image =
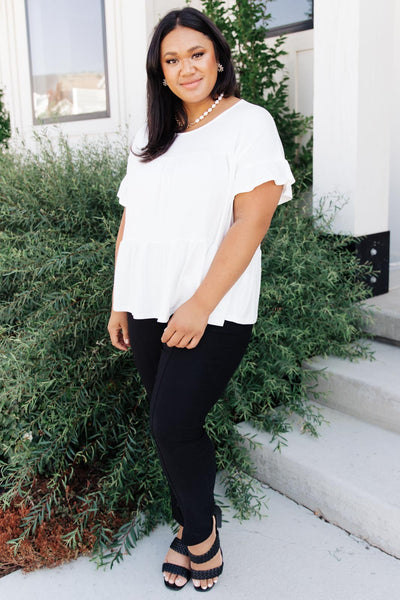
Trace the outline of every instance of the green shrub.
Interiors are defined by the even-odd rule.
[[[121,212],[116,200],[116,191],[125,171],[127,143],[84,144],[73,151],[62,137],[56,146],[44,137],[38,140],[38,153],[22,150],[0,154],[1,285],[0,376],[3,386],[0,392],[0,439],[2,503],[6,507],[20,494],[31,508],[18,541],[33,535],[41,522],[68,511],[76,526],[65,538],[65,543],[76,546],[89,525],[97,540],[95,550],[104,562],[121,559],[123,550],[131,548],[139,537],[151,530],[158,522],[171,519],[166,484],[148,428],[148,404],[130,355],[112,349],[106,329],[110,308],[115,240]],[[346,247],[346,239],[327,235],[325,218],[311,217],[294,201],[279,208],[264,244],[263,280],[259,320],[247,355],[225,395],[207,419],[207,428],[216,446],[218,468],[223,470],[225,490],[242,518],[256,510],[250,458],[234,426],[243,418],[273,433],[279,443],[288,427],[288,414],[294,411],[302,416],[306,427],[312,431],[319,418],[306,399],[306,388],[315,375],[303,369],[302,362],[314,355],[328,353],[356,357],[366,352],[355,342],[360,334],[362,314],[357,301],[367,296],[359,278],[361,268]],[[126,524],[117,531],[110,531],[104,516],[116,514]],[[37,482],[46,479],[45,493],[37,495]],[[76,490],[74,503],[66,499],[71,488]],[[96,473],[96,486],[91,478],[90,473]]]
[[[10,119],[8,114],[4,106],[3,101],[3,91],[0,87],[0,151],[2,146],[6,148],[8,147],[8,139],[11,137]]]

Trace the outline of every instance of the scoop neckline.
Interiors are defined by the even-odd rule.
[[[176,134],[179,135],[179,136],[193,134],[209,126],[216,121],[221,117],[243,102],[244,102],[244,99],[240,98],[239,101],[229,107],[222,112],[213,119],[207,123],[196,129],[191,131],[179,132]]]

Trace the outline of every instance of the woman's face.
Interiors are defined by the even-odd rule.
[[[178,26],[162,39],[160,50],[161,65],[167,83],[171,91],[186,104],[195,104],[210,100],[210,94],[215,85],[218,75],[216,58],[212,41],[202,33],[186,27]]]

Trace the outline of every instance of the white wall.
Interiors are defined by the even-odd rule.
[[[286,56],[279,58],[284,65],[284,71],[289,76],[288,85],[288,103],[290,108],[306,116],[313,116],[314,86],[314,29],[304,30],[287,35],[283,48],[287,52]],[[298,140],[301,143],[305,143],[311,135],[310,132]],[[268,43],[274,43],[276,37],[268,38]]]
[[[288,85],[289,97],[289,107],[307,116],[313,115],[314,75],[314,30],[310,29],[291,34],[287,36],[283,47],[288,54],[280,60],[285,64],[285,69],[289,77]],[[268,38],[274,40],[277,38]]]
[[[375,0],[336,0],[328,3],[323,0],[315,0],[314,8],[315,24],[314,170],[314,189],[317,199],[334,192],[348,200],[348,204],[340,212],[335,221],[335,231],[363,235],[381,232],[388,230],[390,141],[390,99],[393,92],[392,85],[393,12],[394,0],[387,0],[377,8]]]
[[[394,25],[394,31],[398,33],[394,36],[393,63],[394,67],[391,75],[393,86],[393,92],[391,96],[391,150],[390,173],[389,214],[389,221],[391,233],[391,263],[396,266],[400,267],[400,113],[399,109],[400,105],[400,8],[400,2],[396,2]]]
[[[105,0],[118,11],[118,21],[115,25],[114,39],[119,46],[119,54],[115,65],[119,70],[119,93],[125,97],[125,106],[120,115],[121,126],[127,123],[129,127],[129,137],[132,138],[133,134],[145,118],[146,110],[146,75],[145,66],[147,50],[147,27],[146,0],[117,0]]]
[[[154,25],[170,10],[181,9],[187,6],[186,0],[151,0],[153,5]],[[200,0],[192,0],[191,5],[194,8],[201,10],[201,4]]]

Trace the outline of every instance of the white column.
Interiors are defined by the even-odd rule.
[[[377,3],[373,0],[314,0],[315,77],[314,84],[314,197],[316,203],[322,197],[339,195],[348,202],[337,216],[333,225],[337,233],[350,233],[357,236],[388,231],[390,144],[390,100],[392,85],[392,64],[394,29],[394,0]]]
[[[400,167],[400,114],[399,110],[400,104],[400,1],[396,1],[396,13],[394,27],[398,33],[394,37],[393,60],[393,71],[392,75],[393,83],[393,93],[391,97],[392,104],[391,113],[391,164],[390,187],[389,222],[391,233],[391,263],[398,268],[400,267]]]
[[[119,8],[118,21],[116,27],[116,36],[118,40],[118,64],[120,65],[121,99],[124,103],[120,110],[124,115],[125,121],[129,126],[129,135],[130,139],[145,119],[146,113],[146,72],[145,68],[148,42],[148,32],[146,0],[123,0],[116,4]]]

